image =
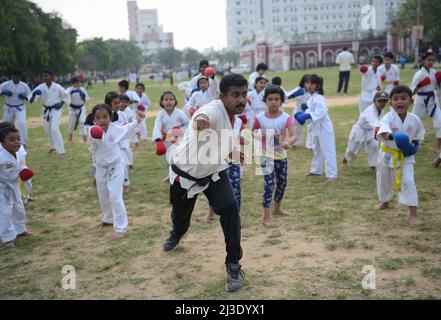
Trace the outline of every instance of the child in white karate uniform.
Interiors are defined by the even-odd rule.
[[[72,142],[73,134],[79,126],[79,133],[82,138],[84,143],[88,142],[87,141],[87,134],[85,126],[86,112],[86,103],[89,99],[88,93],[85,88],[81,87],[81,80],[75,76],[71,81],[72,87],[69,87],[66,91],[70,98],[70,108],[68,118],[68,124],[69,142]]]
[[[159,112],[156,118],[153,133],[152,139],[156,147],[156,154],[159,156],[167,156],[163,158],[168,168],[170,163],[166,160],[172,158],[172,153],[175,148],[175,146],[177,139],[182,138],[183,134],[187,129],[190,120],[185,113],[177,108],[178,102],[174,93],[170,91],[166,91],[161,95],[159,104],[163,110]]]
[[[195,112],[201,107],[215,100],[216,96],[216,92],[210,89],[209,82],[209,78],[203,76],[198,79],[198,83],[197,83],[199,91],[194,92],[191,97],[185,108],[185,113],[191,118]]]
[[[115,125],[112,121],[116,120],[117,116],[107,104],[96,105],[92,112],[95,124],[89,131],[89,149],[92,154],[96,168],[96,179],[100,205],[103,212],[103,220],[99,227],[113,226],[115,233],[112,237],[112,241],[122,238],[126,234],[128,227],[128,222],[127,213],[123,199],[124,169],[125,164],[121,153],[120,142],[138,129],[140,123],[144,120],[144,115],[138,115],[136,121],[124,126]],[[102,128],[102,137],[93,137],[93,130],[97,127]]]
[[[130,146],[133,139],[133,135],[139,132],[135,130],[133,134],[121,140],[120,145],[121,151],[126,165],[125,170],[124,188],[124,192],[128,192],[130,184],[129,174],[134,173],[134,163],[133,152]],[[119,96],[120,102],[118,114],[119,115],[117,124],[123,126],[130,123],[134,121],[136,115],[129,106],[130,100],[128,96],[123,94]]]
[[[22,143],[26,147],[28,143],[28,131],[26,123],[26,107],[24,104],[25,101],[29,101],[31,98],[31,91],[28,85],[21,81],[21,72],[17,70],[12,72],[11,77],[11,81],[7,81],[1,84],[0,85],[0,95],[4,95],[6,98],[6,102],[4,108],[3,121],[15,123],[15,119],[17,121]]]
[[[360,70],[362,74],[361,95],[359,99],[360,114],[367,108],[371,105],[376,93],[381,90],[381,77],[378,71],[379,66],[383,63],[383,58],[380,56],[374,56],[372,59],[371,66],[361,66]]]
[[[408,112],[413,102],[412,91],[407,86],[397,86],[392,90],[390,98],[392,110],[384,116],[380,122],[380,127],[377,137],[381,142],[381,147],[379,157],[379,162],[377,172],[377,191],[381,203],[376,210],[380,211],[388,209],[395,190],[399,195],[399,203],[409,207],[410,219],[410,225],[412,229],[418,226],[422,223],[418,218],[417,213],[417,208],[419,204],[418,194],[415,183],[414,172],[415,155],[419,150],[419,143],[424,140],[425,130],[421,121],[415,114]]]
[[[43,72],[42,76],[44,83],[36,87],[32,92],[32,97],[30,101],[31,104],[41,98],[43,105],[42,117],[44,120],[45,133],[49,141],[51,148],[49,153],[56,151],[61,159],[65,159],[65,151],[63,139],[60,129],[60,123],[63,111],[62,109],[64,104],[65,103],[69,104],[69,95],[63,87],[53,81],[53,73],[47,70]]]
[[[251,117],[249,120],[251,127],[254,123],[255,117],[260,114],[266,112],[266,105],[264,101],[264,97],[265,89],[268,84],[268,79],[261,77],[257,77],[255,81],[254,90],[248,93],[248,98],[250,101]]]
[[[368,164],[371,169],[376,170],[378,160],[379,144],[375,136],[375,130],[379,127],[380,121],[383,115],[383,112],[389,100],[388,92],[382,91],[376,94],[373,104],[369,107],[360,115],[359,120],[353,127],[350,134],[346,153],[342,163],[346,165],[355,161],[362,147],[365,146],[368,154]]]
[[[378,68],[378,72],[380,76],[383,91],[384,89],[389,95],[394,87],[400,85],[400,71],[397,65],[393,64],[395,57],[394,53],[390,52],[384,53],[384,63]]]
[[[3,126],[0,130],[0,142],[2,145],[0,152],[0,234],[1,240],[5,248],[15,248],[15,239],[19,236],[27,236],[32,235],[27,231],[26,222],[26,215],[19,183],[19,177],[26,168],[21,162],[19,157],[17,157],[17,153],[22,146],[20,140],[20,135],[18,130],[12,126]]]
[[[143,114],[147,114],[151,104],[150,100],[148,96],[145,92],[146,89],[144,84],[139,82],[136,86],[135,90],[137,94],[140,99],[140,104],[144,107]],[[147,117],[146,117],[140,127],[140,133],[142,142],[146,143],[148,139]]]
[[[438,152],[441,152],[441,110],[437,92],[440,88],[436,74],[437,74],[433,68],[436,62],[436,58],[435,54],[431,52],[428,52],[423,54],[421,58],[422,64],[421,69],[414,75],[410,89],[411,89],[416,96],[414,106],[412,112],[418,116],[422,121],[427,115],[432,119],[434,128],[436,133],[437,141],[437,146]]]
[[[329,183],[336,180],[338,175],[338,170],[337,166],[335,136],[333,124],[328,114],[328,106],[323,94],[323,78],[317,75],[311,75],[308,90],[311,95],[311,98],[307,104],[308,109],[304,112],[300,112],[295,115],[296,120],[303,125],[308,121],[311,121],[311,134],[313,138],[313,150],[314,156],[312,162],[311,170],[306,176],[321,176],[323,169],[323,161],[325,162],[326,174]]]

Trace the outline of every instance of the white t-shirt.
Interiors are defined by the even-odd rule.
[[[353,54],[348,51],[344,51],[339,54],[338,55],[336,59],[336,64],[340,65],[339,66],[339,71],[343,72],[350,71],[351,69],[351,65],[355,63],[355,60]]]

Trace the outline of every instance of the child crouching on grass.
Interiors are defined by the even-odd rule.
[[[95,106],[91,114],[94,120],[95,125],[90,128],[89,133],[89,149],[93,156],[94,164],[96,167],[96,180],[100,204],[103,214],[103,221],[98,227],[113,226],[115,233],[111,239],[117,240],[125,236],[128,226],[128,221],[127,214],[123,199],[124,169],[125,164],[121,153],[120,142],[132,134],[138,129],[140,124],[144,119],[145,115],[138,114],[136,120],[124,126],[114,124],[118,119],[117,114],[113,112],[111,106],[104,104],[100,104]]]

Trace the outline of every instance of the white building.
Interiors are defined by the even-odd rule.
[[[173,33],[167,33],[163,31],[162,25],[159,25],[158,13],[157,9],[139,9],[136,1],[127,1],[128,9],[128,16],[129,24],[130,40],[135,41],[143,52],[144,57],[155,53],[158,49],[173,48],[174,44]]]
[[[227,23],[228,45],[230,49],[240,49],[244,43],[253,43],[263,34],[269,35],[274,39],[279,39],[285,41],[295,39],[309,33],[318,33],[329,39],[342,32],[369,33],[375,36],[383,35],[391,23],[390,19],[404,0],[281,0],[227,0]],[[374,26],[374,30],[369,30],[369,26]]]

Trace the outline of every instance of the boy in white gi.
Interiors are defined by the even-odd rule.
[[[96,125],[91,127],[89,133],[89,149],[93,156],[94,164],[96,167],[96,181],[101,209],[103,210],[103,221],[98,227],[113,226],[115,233],[111,239],[117,240],[125,236],[128,226],[127,212],[123,201],[124,163],[119,142],[138,129],[139,125],[145,116],[141,114],[138,115],[136,121],[124,126],[120,126],[112,123],[116,118],[110,106],[106,104],[96,105],[92,112],[93,119]]]
[[[28,132],[26,122],[26,108],[24,104],[25,101],[29,101],[31,97],[31,91],[28,85],[21,81],[21,72],[17,70],[12,72],[10,81],[3,82],[0,86],[0,95],[6,96],[6,103],[4,107],[3,121],[14,123],[17,120],[21,141],[25,148],[28,143]]]
[[[394,87],[400,85],[400,71],[397,65],[393,64],[395,56],[392,52],[388,52],[384,54],[384,64],[378,68],[378,72],[380,76],[381,81],[383,90],[390,94],[390,93]]]
[[[216,96],[219,89],[219,81],[214,73],[212,68],[210,68],[208,60],[202,60],[201,62],[200,60],[199,70],[200,72],[195,76],[192,79],[189,83],[186,90],[187,94],[187,101],[189,100],[194,92],[198,90],[198,79],[204,76],[209,78],[209,85],[210,89],[213,94],[213,96]]]
[[[140,99],[140,104],[144,107],[142,112],[146,114],[147,113],[149,109],[151,104],[150,100],[148,96],[145,92],[146,89],[144,84],[139,82],[136,86],[135,90],[137,94]],[[140,127],[141,140],[146,143],[148,139],[148,131],[146,117]],[[138,108],[138,112],[140,111]]]
[[[42,117],[44,121],[45,133],[49,141],[51,148],[49,153],[56,151],[61,159],[64,159],[65,155],[65,151],[63,139],[60,129],[60,123],[62,115],[62,110],[64,103],[69,103],[69,95],[63,87],[53,81],[53,72],[47,70],[42,73],[42,78],[44,83],[36,87],[32,92],[31,104],[40,99],[41,99],[43,104]]]
[[[373,100],[376,93],[381,90],[381,81],[380,76],[378,70],[379,66],[383,63],[383,58],[380,56],[374,56],[370,67],[364,66],[361,67],[360,70],[362,74],[362,78],[361,93],[359,104],[360,110],[360,114],[367,108],[371,105]]]
[[[358,122],[353,127],[350,134],[347,150],[344,158],[342,162],[345,165],[356,160],[361,148],[365,145],[368,156],[368,165],[375,171],[378,163],[378,158],[379,144],[375,136],[375,130],[379,127],[380,119],[382,118],[384,109],[389,101],[389,96],[387,92],[381,91],[376,94],[374,103],[361,114]]]
[[[336,181],[338,174],[336,155],[336,149],[334,128],[331,120],[328,114],[328,108],[327,103],[323,95],[324,94],[323,85],[323,78],[317,75],[311,75],[309,80],[310,84],[308,90],[311,95],[311,99],[307,102],[307,110],[304,112],[300,112],[295,115],[295,119],[302,125],[305,125],[305,123],[311,121],[311,134],[313,138],[313,150],[314,156],[312,161],[311,170],[306,176],[321,176],[323,171],[323,161],[325,161],[327,181],[332,182]]]
[[[418,227],[421,223],[417,216],[418,196],[414,178],[414,171],[415,155],[419,150],[419,144],[424,139],[425,131],[424,127],[421,121],[415,114],[408,112],[413,102],[412,95],[412,91],[407,86],[397,86],[392,90],[390,98],[390,104],[393,109],[382,118],[377,137],[381,142],[381,147],[379,155],[379,162],[377,170],[377,191],[381,203],[376,210],[380,211],[388,209],[395,190],[399,195],[399,203],[403,204],[409,207],[411,228]]]
[[[441,111],[438,96],[436,94],[440,87],[439,82],[439,74],[433,68],[436,62],[436,57],[434,53],[430,52],[426,52],[421,56],[422,65],[421,69],[414,75],[410,89],[418,96],[416,96],[415,103],[412,112],[418,116],[422,120],[427,116],[432,118],[437,140],[437,153],[441,152]]]
[[[129,90],[129,83],[127,80],[123,80],[118,83],[119,89],[120,94],[129,97],[129,107],[132,112],[135,113],[139,104],[141,103],[141,99],[137,93],[135,91]],[[131,138],[131,143],[135,143],[135,148],[136,150],[139,146],[139,141],[138,136],[137,134],[133,134]]]
[[[0,131],[0,141],[2,145],[0,152],[0,234],[1,240],[5,248],[15,248],[14,242],[17,236],[28,236],[31,234],[27,231],[26,224],[26,215],[19,184],[20,175],[25,181],[32,177],[32,172],[21,163],[17,153],[21,146],[19,131],[12,126],[4,126]]]
[[[185,108],[185,113],[191,118],[195,112],[201,107],[209,103],[214,100],[216,96],[216,92],[210,89],[209,81],[208,77],[203,76],[198,79],[197,84],[199,91],[194,92],[191,97]]]
[[[138,133],[138,130],[134,130],[131,136],[130,135],[120,141],[121,153],[124,159],[125,167],[124,192],[128,192],[130,184],[129,174],[132,174],[134,171],[134,166],[133,153],[130,145],[133,138],[133,135]],[[114,123],[123,126],[132,122],[133,122],[136,117],[136,113],[129,108],[130,98],[126,95],[123,94],[119,96],[120,100],[118,115],[118,121]]]
[[[260,77],[262,77],[268,80],[268,81],[270,80],[266,78],[265,73],[266,73],[268,69],[268,65],[264,63],[259,63],[256,68],[256,71],[254,72],[250,75],[248,83],[249,87],[249,91],[253,91],[255,88],[256,79]]]
[[[70,108],[68,118],[68,124],[69,142],[72,142],[73,138],[73,134],[79,126],[79,133],[82,138],[84,143],[88,142],[87,141],[87,134],[85,126],[86,114],[86,103],[89,99],[87,91],[81,85],[81,80],[75,76],[71,81],[72,87],[70,87],[66,90],[70,97]]]

